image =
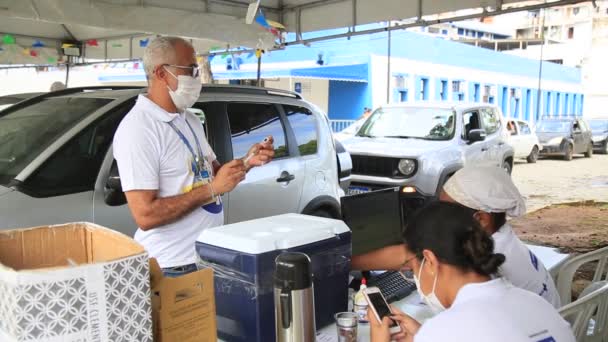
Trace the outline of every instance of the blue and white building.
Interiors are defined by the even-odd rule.
[[[582,91],[580,69],[543,61],[539,95],[539,61],[520,57],[407,31],[396,31],[392,33],[391,46],[390,71],[389,66],[387,33],[355,37],[317,43],[310,46],[293,46],[264,55],[262,59],[262,76],[265,86],[298,91],[306,98],[328,112],[330,119],[339,120],[351,120],[359,117],[364,107],[377,107],[388,102],[453,101],[487,102],[497,104],[508,117],[525,119],[533,123],[543,116],[581,116],[583,111],[584,95]],[[211,61],[215,79],[235,83],[256,78],[257,61],[254,55],[236,54],[230,56],[216,57]],[[325,31],[323,35],[338,33]]]

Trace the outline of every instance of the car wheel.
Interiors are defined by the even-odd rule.
[[[503,163],[503,168],[510,176],[512,172],[512,164],[507,160],[506,159]]]
[[[566,149],[564,155],[564,160],[569,161],[571,161],[573,158],[573,145],[571,144],[567,144]]]
[[[587,150],[584,154],[585,158],[591,158],[593,155],[593,145],[591,144],[590,143]]]
[[[534,146],[530,154],[527,158],[527,162],[530,163],[536,163],[538,159],[539,155],[539,150],[538,146]]]
[[[313,211],[308,215],[313,216],[325,218],[335,219],[335,217],[333,217],[333,215],[326,210],[322,209],[317,209]]]

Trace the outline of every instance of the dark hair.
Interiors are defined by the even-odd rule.
[[[416,213],[409,221],[402,235],[407,246],[421,260],[423,250],[427,249],[433,252],[441,262],[455,266],[465,271],[474,271],[480,275],[490,276],[498,273],[499,266],[504,263],[506,257],[502,254],[494,254],[494,243],[490,236],[483,231],[480,226],[467,209],[458,204],[442,202],[433,202]]]

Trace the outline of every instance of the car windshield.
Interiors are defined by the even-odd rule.
[[[36,157],[63,134],[81,120],[104,105],[112,101],[111,99],[58,97],[41,100],[42,101],[14,111],[9,110],[0,116],[0,184],[6,185],[12,180]]]
[[[591,130],[595,133],[601,133],[608,132],[608,120],[594,120],[589,122]]]
[[[542,121],[537,128],[537,132],[542,133],[566,133],[570,132],[570,129],[573,123],[569,121]]]
[[[454,136],[455,126],[455,115],[454,111],[450,109],[409,107],[405,108],[393,107],[377,109],[358,132],[357,136],[368,137],[382,137],[411,138],[431,140],[449,140]]]
[[[339,132],[345,134],[352,135],[356,134],[362,126],[366,119],[359,119],[350,125],[346,128]]]

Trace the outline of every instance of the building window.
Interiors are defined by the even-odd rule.
[[[448,98],[448,81],[446,80],[441,80],[440,97],[441,100],[446,101]]]
[[[458,35],[464,35],[464,30],[462,28],[458,28],[457,31]]]
[[[574,27],[570,27],[569,29],[568,27],[568,39],[573,39],[574,37]]]
[[[459,80],[454,80],[456,81],[452,81],[452,85],[453,99],[456,101],[463,101],[464,99],[464,82]]]
[[[441,31],[443,35],[447,35],[448,34],[448,30],[445,30],[445,29]]]

